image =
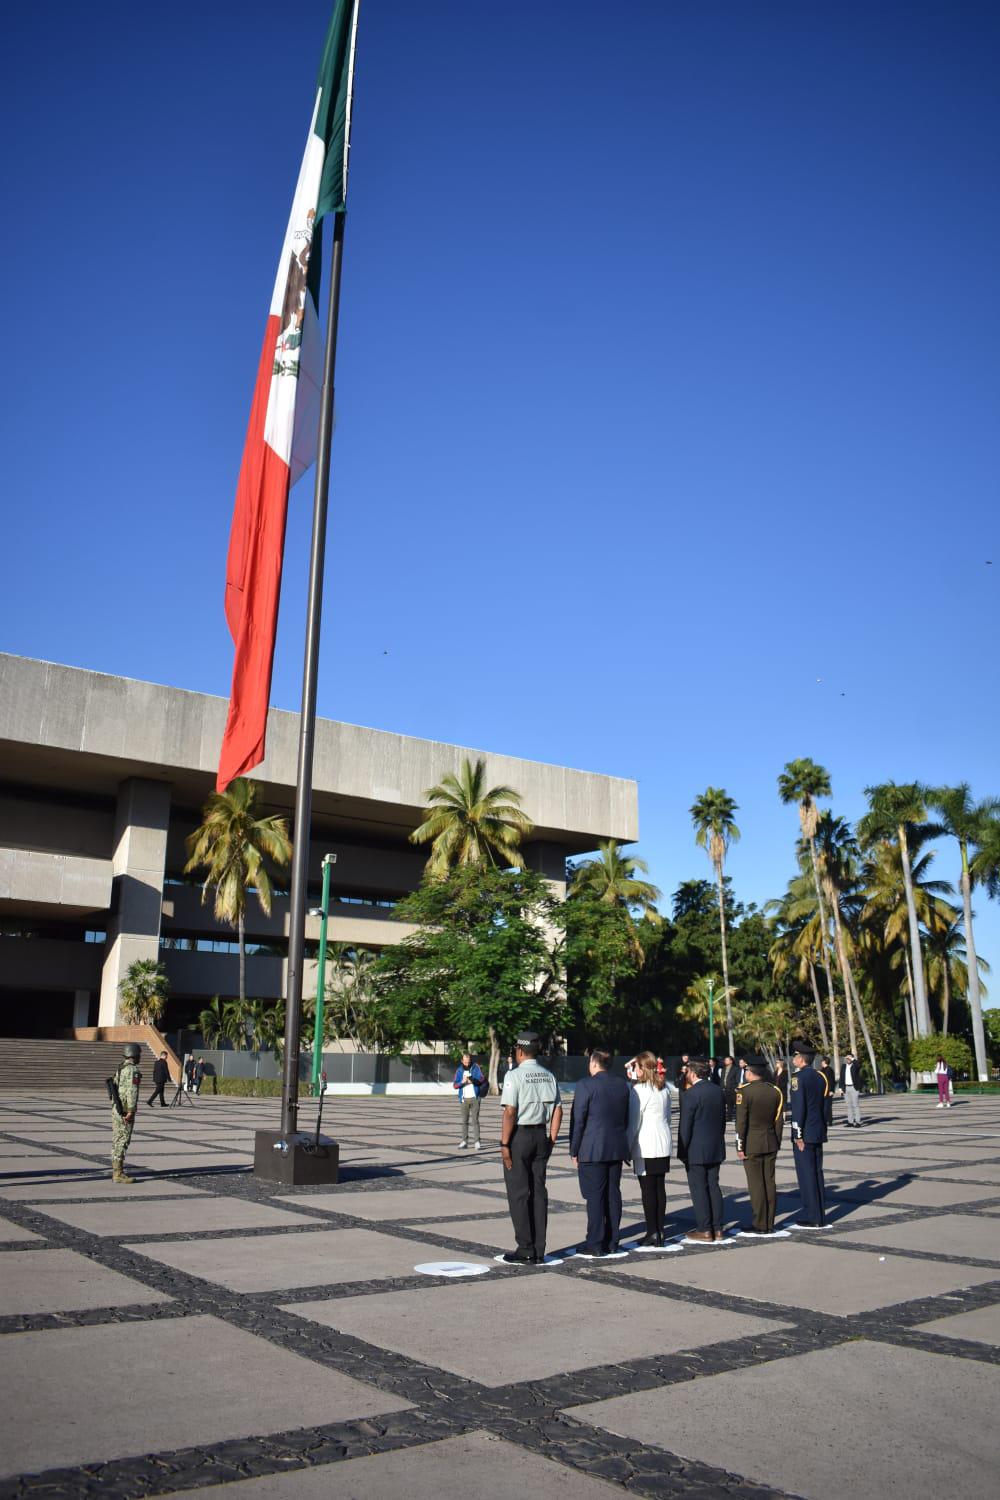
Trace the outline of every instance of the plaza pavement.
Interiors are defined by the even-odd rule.
[[[483,1493],[495,1500],[522,1500],[529,1494],[592,1500],[615,1496],[885,1496],[994,1495],[1000,1386],[1000,1100],[966,1096],[944,1112],[927,1096],[865,1100],[865,1129],[845,1130],[840,1104],[826,1155],[832,1226],[770,1242],[750,1238],[597,1264],[571,1258],[551,1268],[505,1268],[492,1257],[512,1245],[498,1158],[499,1104],[483,1104],[484,1152],[456,1152],[457,1108],[450,1099],[328,1099],[323,1125],[342,1142],[342,1181],[337,1187],[290,1190],[257,1183],[250,1172],[254,1128],[276,1124],[278,1102],[200,1098],[192,1108],[140,1111],[128,1165],[140,1181],[121,1188],[109,1182],[110,1107],[91,1093],[0,1093],[0,1496],[162,1496],[213,1488],[230,1500],[359,1500]],[[579,1240],[584,1223],[564,1135],[551,1164],[550,1251],[565,1250]],[[743,1173],[734,1158],[722,1169],[730,1226],[750,1223]],[[682,1170],[668,1177],[669,1227],[678,1234],[692,1224]],[[794,1167],[787,1143],[779,1160],[779,1223],[795,1219]],[[463,1261],[489,1268],[466,1279],[418,1273],[418,1264]],[[642,1227],[636,1183],[626,1172],[626,1224]]]

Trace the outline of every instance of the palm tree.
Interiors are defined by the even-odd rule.
[[[857,1058],[858,1052],[854,1021],[855,1011],[862,1030],[873,1078],[878,1088],[879,1074],[874,1049],[855,980],[849,954],[849,938],[843,921],[842,900],[849,893],[856,894],[860,884],[858,877],[858,845],[847,822],[825,811],[818,820],[815,829],[816,858],[822,886],[834,918],[835,943],[845,998],[851,1053]],[[834,1064],[838,1077],[840,1064],[834,1040]]]
[[[776,979],[790,968],[794,958],[798,981],[804,987],[808,977],[824,1054],[830,1050],[822,1002],[816,977],[816,964],[822,960],[822,933],[813,880],[803,872],[800,858],[800,874],[789,882],[785,895],[781,900],[766,903],[765,908],[775,910],[779,931],[769,951],[773,974]]]
[[[570,899],[588,898],[600,904],[615,907],[623,913],[637,960],[642,964],[643,952],[633,918],[634,911],[655,925],[663,922],[655,903],[661,898],[661,891],[649,881],[636,877],[649,873],[646,861],[637,856],[623,854],[613,839],[599,843],[599,857],[576,864],[572,872],[569,894]]]
[[[909,914],[906,898],[902,852],[896,841],[876,843],[870,852],[861,872],[864,900],[861,916],[875,942],[886,954],[890,970],[904,969],[906,978],[908,1038],[918,1035],[915,990],[908,938]],[[929,929],[937,903],[954,894],[951,884],[930,877],[929,872],[934,859],[933,851],[923,852],[924,847],[936,833],[931,824],[912,828],[908,836],[908,851],[913,905],[918,917],[918,928]]]
[[[137,959],[129,964],[119,986],[122,1014],[127,1023],[156,1025],[163,1013],[169,989],[169,983],[162,964],[153,959]]]
[[[463,760],[459,774],[446,773],[439,784],[424,793],[429,805],[425,810],[425,820],[409,836],[410,842],[417,844],[431,843],[431,853],[427,863],[427,874],[440,879],[457,867],[478,864],[496,865],[496,855],[511,866],[520,866],[519,841],[533,830],[532,822],[520,807],[521,796],[508,786],[487,787],[485,759],[479,758],[474,765],[467,759]]]
[[[734,815],[739,805],[723,790],[709,786],[691,807],[690,813],[696,832],[696,845],[706,849],[716,875],[720,923],[721,952],[729,1050],[732,1055],[734,1045],[731,997],[733,992],[729,980],[723,879],[725,859],[729,846],[740,839],[740,831],[734,821]]]
[[[976,804],[972,801],[970,789],[966,782],[957,786],[936,788],[929,794],[928,801],[939,815],[945,831],[958,841],[961,860],[960,886],[963,905],[965,937],[968,956],[968,993],[978,1077],[981,1082],[987,1081],[989,1075],[985,1043],[978,965],[974,938],[971,893],[973,878],[970,866],[969,849],[978,843],[982,830],[1000,811],[1000,799],[992,798]]]
[[[1000,899],[1000,816],[991,815],[983,818],[976,834],[976,852],[971,864],[971,874],[973,881],[982,883],[991,899]]]
[[[246,1001],[245,968],[245,914],[247,890],[254,890],[264,914],[271,912],[271,884],[264,861],[267,857],[279,866],[288,864],[292,850],[286,819],[277,815],[256,817],[257,785],[244,778],[235,778],[224,793],[212,792],[203,810],[203,824],[185,840],[189,857],[184,869],[186,873],[202,866],[207,871],[202,888],[203,905],[211,888],[215,894],[214,916],[237,928],[239,943],[239,998],[242,1006]]]
[[[828,922],[823,899],[817,857],[815,837],[819,814],[815,799],[832,795],[831,779],[827,770],[809,758],[798,758],[788,762],[778,778],[778,793],[782,804],[798,803],[801,834],[809,849],[818,911],[822,961],[826,980],[835,1071],[839,1072],[839,1042],[832,970],[830,958]]]
[[[938,902],[928,927],[926,939],[928,985],[931,993],[940,992],[942,1021],[941,1032],[947,1036],[949,1028],[950,1003],[952,992],[971,994],[971,962],[959,913],[945,902]],[[990,973],[990,967],[982,957],[976,960],[978,968],[985,973]],[[981,996],[987,992],[982,984],[976,974],[976,993]]]
[[[228,1017],[226,1013],[226,1006],[217,994],[199,1016],[198,1025],[205,1047],[214,1048],[220,1040],[232,1040],[228,1031]]]
[[[917,1036],[930,1035],[931,1027],[918,920],[914,899],[909,847],[911,837],[916,829],[926,824],[926,790],[918,783],[900,784],[891,781],[865,788],[870,810],[858,823],[858,834],[862,847],[869,848],[879,842],[895,842],[900,851],[909,931],[910,956],[916,1029]],[[933,828],[935,836],[942,831],[938,825],[927,825]]]

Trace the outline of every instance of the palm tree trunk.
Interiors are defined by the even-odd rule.
[[[950,1004],[950,960],[946,950],[943,956],[942,969],[942,1035],[948,1036]]]
[[[729,1054],[735,1057],[731,1000],[729,981],[728,960],[724,903],[723,868],[720,860],[716,866],[720,920],[721,952]]]
[[[827,986],[830,1016],[830,1032],[833,1052],[836,1059],[839,1055],[838,1031],[835,1004],[835,996],[829,950],[829,935],[826,914],[822,894],[814,838],[810,836],[809,843],[814,882],[818,906],[822,957]]]
[[[849,1011],[852,998],[865,1043],[874,1082],[877,1091],[881,1093],[881,1079],[872,1041],[849,958],[847,954],[845,945],[845,963],[849,997],[848,1003]]]
[[[239,967],[239,997],[241,1010],[245,1007],[246,997],[245,974],[245,963],[246,959],[245,944],[244,914],[241,909],[238,916]]]
[[[500,1055],[500,1044],[495,1028],[491,1025],[489,1029],[490,1057],[488,1071],[489,1094],[495,1095],[499,1092],[498,1075]]]
[[[977,1072],[980,1082],[988,1081],[988,1075],[978,967],[973,931],[973,917],[971,905],[971,882],[969,873],[967,845],[963,842],[961,846],[962,866],[961,882],[968,969],[968,985],[967,994],[971,1017]]]
[[[834,919],[835,943],[842,984],[844,988],[850,1047],[852,1056],[858,1057],[855,1027],[848,976],[849,972],[849,962],[847,958],[839,907],[839,902],[836,892],[832,890],[828,892]],[[839,1077],[840,1067],[839,1049],[835,1037],[834,1044],[834,1068],[836,1076]]]
[[[906,999],[906,1022],[908,1039],[912,1040],[918,1033],[916,1027],[916,1014],[913,996],[913,978],[908,949],[903,944],[903,952],[907,984]]]
[[[908,917],[912,967],[914,1006],[916,1035],[925,1036],[932,1034],[927,997],[917,914],[914,900],[911,869],[905,827],[901,824],[898,829]]]
[[[823,1047],[825,1052],[829,1045],[824,1014],[816,976],[815,966],[810,959],[808,965],[809,973]]]

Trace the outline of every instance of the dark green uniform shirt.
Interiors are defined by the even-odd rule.
[[[738,1151],[749,1158],[775,1154],[780,1148],[783,1129],[783,1098],[780,1088],[764,1080],[752,1080],[741,1087],[736,1094],[736,1106],[735,1123]]]

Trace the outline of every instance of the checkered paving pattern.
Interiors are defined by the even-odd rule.
[[[327,1099],[323,1128],[341,1143],[342,1180],[336,1187],[294,1189],[256,1182],[251,1171],[254,1129],[275,1126],[278,1102],[200,1098],[191,1109],[140,1110],[128,1164],[135,1186],[110,1184],[108,1105],[91,1094],[0,1093],[0,1377],[6,1421],[0,1439],[0,1497],[111,1495],[127,1500],[225,1486],[236,1500],[320,1495],[437,1497],[446,1486],[520,1500],[527,1489],[585,1500],[625,1493],[642,1496],[882,1495],[891,1483],[918,1497],[949,1489],[973,1497],[995,1493],[992,1435],[1000,1402],[1000,1100],[966,1095],[940,1113],[926,1095],[866,1100],[864,1130],[844,1130],[839,1112],[826,1153],[831,1225],[771,1242],[736,1235],[751,1219],[742,1171],[734,1156],[722,1170],[730,1234],[725,1244],[593,1264],[569,1257],[554,1267],[505,1268],[493,1256],[512,1245],[498,1151],[499,1104],[483,1102],[483,1152],[457,1151],[457,1110],[450,1099]],[[564,1141],[550,1162],[550,1251],[566,1252],[582,1238],[584,1217]],[[693,1223],[682,1171],[668,1177],[668,1228],[679,1240]],[[794,1223],[797,1199],[789,1146],[778,1159],[779,1227]],[[418,1264],[460,1260],[488,1268],[467,1279],[420,1275]],[[624,1222],[642,1232],[638,1191],[626,1168]]]

